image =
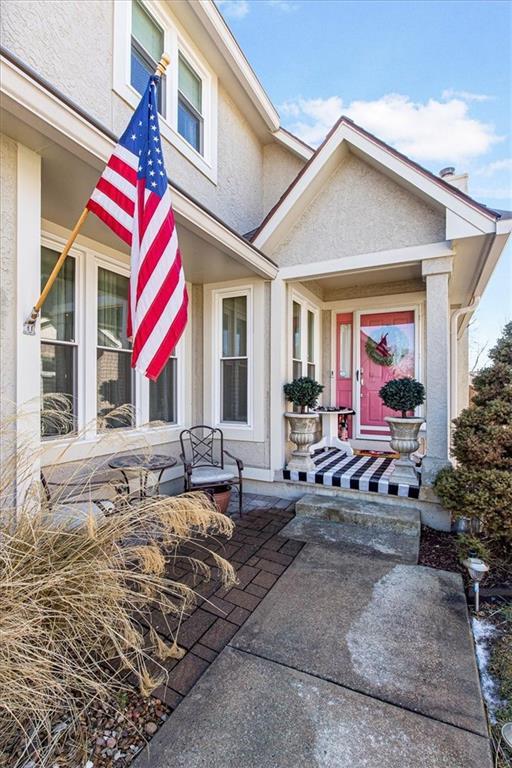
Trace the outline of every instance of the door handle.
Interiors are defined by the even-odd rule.
[[[357,369],[356,372],[356,381],[359,381],[359,369]]]

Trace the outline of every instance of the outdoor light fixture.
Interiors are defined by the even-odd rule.
[[[501,731],[502,737],[508,747],[512,749],[512,722],[506,722],[502,727]]]
[[[489,568],[484,561],[478,558],[474,558],[470,557],[462,563],[464,564],[468,570],[471,579],[473,583],[473,587],[475,596],[475,610],[478,614],[479,608],[479,584],[489,570]]]

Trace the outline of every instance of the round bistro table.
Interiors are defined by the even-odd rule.
[[[161,480],[164,471],[176,465],[178,460],[175,457],[167,455],[147,455],[134,453],[116,457],[109,461],[108,466],[112,469],[119,470],[122,474],[126,484],[127,492],[129,495],[129,481],[128,472],[132,471],[139,472],[140,480],[140,498],[141,500],[147,497],[148,481],[149,475],[153,472],[158,473],[158,478],[156,484],[156,489],[158,494]]]

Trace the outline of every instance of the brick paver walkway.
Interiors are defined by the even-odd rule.
[[[236,570],[239,583],[231,589],[223,589],[216,575],[209,581],[193,573],[189,564],[181,560],[169,570],[169,577],[188,584],[201,596],[196,606],[180,625],[177,643],[188,652],[180,661],[171,659],[147,666],[156,675],[160,674],[162,666],[168,671],[167,682],[153,691],[153,695],[174,709],[251,614],[301,549],[302,543],[280,537],[279,532],[294,515],[294,503],[284,499],[244,494],[244,516],[232,515],[236,528],[231,540],[209,540],[208,546],[230,561]],[[158,611],[153,611],[151,625],[167,642],[172,641],[172,634],[177,628],[177,620],[169,620]],[[212,567],[212,574],[218,573],[210,556],[203,549],[186,546],[182,551],[206,562]],[[238,502],[236,497],[232,502],[232,512],[237,506]]]

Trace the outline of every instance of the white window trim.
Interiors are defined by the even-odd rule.
[[[140,373],[134,372],[136,424],[134,428],[124,428],[102,432],[96,427],[97,409],[96,351],[97,347],[97,292],[98,268],[101,267],[129,277],[129,270],[123,253],[116,258],[101,251],[101,245],[97,243],[92,246],[78,243],[69,252],[76,259],[75,280],[75,316],[77,343],[77,428],[78,434],[41,440],[43,465],[85,459],[131,448],[154,446],[177,441],[181,431],[191,420],[191,400],[186,395],[190,380],[191,362],[191,322],[176,347],[178,373],[177,390],[177,424],[148,425],[149,411],[149,380]],[[60,252],[67,238],[45,230],[41,237],[41,245]]]
[[[172,59],[166,73],[165,86],[166,117],[159,115],[161,135],[215,184],[217,183],[217,117],[218,87],[216,75],[207,65],[199,52],[175,19],[168,7],[158,0],[152,0],[151,5],[145,0],[140,0],[149,14],[164,31],[164,50]],[[178,133],[178,56],[180,52],[201,79],[202,83],[203,155],[196,150]],[[131,0],[115,0],[114,5],[113,90],[135,110],[140,100],[140,95],[131,84],[131,23],[132,9]]]
[[[222,429],[225,439],[260,442],[264,441],[265,408],[261,407],[261,393],[265,391],[265,375],[264,334],[261,327],[256,321],[264,319],[264,281],[248,282],[244,279],[221,284],[208,284],[204,286],[204,409],[205,423]],[[222,422],[220,417],[221,411],[221,363],[222,341],[222,299],[237,296],[247,296],[247,333],[248,387],[247,400],[248,416],[247,423]]]
[[[308,376],[308,364],[312,364],[315,366],[315,379],[321,383],[321,353],[320,346],[321,342],[320,323],[320,307],[311,301],[305,294],[292,287],[289,292],[288,311],[288,331],[287,335],[288,343],[288,350],[287,360],[289,380],[293,380],[293,363],[295,359],[293,356],[293,302],[297,303],[301,309],[301,353],[302,371],[301,376]],[[314,318],[314,359],[312,363],[308,361],[308,322],[307,311],[313,312]]]

